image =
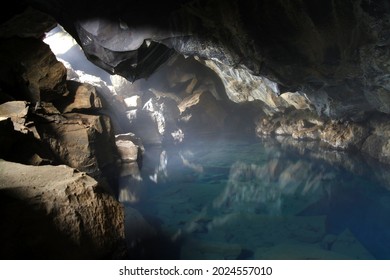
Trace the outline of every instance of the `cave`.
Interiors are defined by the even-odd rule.
[[[130,1],[19,0],[0,11],[0,251],[0,259],[138,259],[234,259],[238,260],[285,259],[390,259],[390,172],[390,3],[385,0],[288,0],[239,0]]]

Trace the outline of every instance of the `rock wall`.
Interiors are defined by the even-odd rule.
[[[1,258],[62,259],[95,259],[122,258],[127,253],[124,238],[124,209],[115,197],[118,185],[117,161],[119,157],[110,118],[102,112],[103,103],[92,85],[67,80],[67,71],[63,64],[56,59],[49,46],[42,41],[44,34],[56,25],[55,19],[32,9],[28,9],[0,26],[0,157],[0,188]]]
[[[64,165],[54,166],[36,166],[26,165],[0,160],[0,185],[1,217],[0,222],[2,230],[0,241],[2,249],[0,255],[1,259],[106,259],[123,257],[126,248],[124,244],[124,208],[111,195],[106,193],[96,180],[82,172]]]

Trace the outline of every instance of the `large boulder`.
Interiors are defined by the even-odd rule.
[[[116,148],[110,120],[106,115],[91,115],[75,113],[69,113],[63,115],[43,116],[36,121],[37,130],[43,142],[50,146],[52,151],[58,157],[59,161],[79,170],[87,173],[96,178],[102,175],[102,171],[115,164],[116,159]]]
[[[95,180],[84,173],[63,165],[57,166],[29,166],[0,160],[0,200],[1,226],[0,241],[2,250],[0,252],[1,258],[14,259],[86,259],[119,258],[124,251],[124,210],[121,204],[110,195],[104,192]]]

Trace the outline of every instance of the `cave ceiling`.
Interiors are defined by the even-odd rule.
[[[75,38],[83,49],[88,59],[109,73],[121,75],[131,81],[148,77],[175,53],[192,56],[208,65],[220,70],[219,75],[233,71],[240,71],[249,77],[264,77],[276,83],[277,87],[273,92],[277,95],[287,92],[300,92],[309,98],[319,112],[338,118],[358,116],[362,112],[378,111],[390,114],[390,1],[346,0],[339,1],[321,0],[259,1],[255,0],[177,1],[150,2],[146,1],[107,1],[31,0],[13,2],[10,9],[2,12],[3,20],[30,6],[49,14]]]

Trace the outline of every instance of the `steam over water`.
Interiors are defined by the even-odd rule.
[[[354,158],[350,155],[337,153],[321,158],[314,151],[299,153],[290,149],[284,149],[275,141],[255,139],[215,139],[211,140],[200,140],[180,146],[150,148],[146,150],[140,177],[136,180],[130,177],[122,178],[122,200],[126,207],[127,223],[126,227],[129,244],[133,251],[131,257],[144,258],[205,259],[390,259],[390,184],[386,178],[385,167],[370,164],[361,158]],[[137,216],[133,208],[138,210]]]

